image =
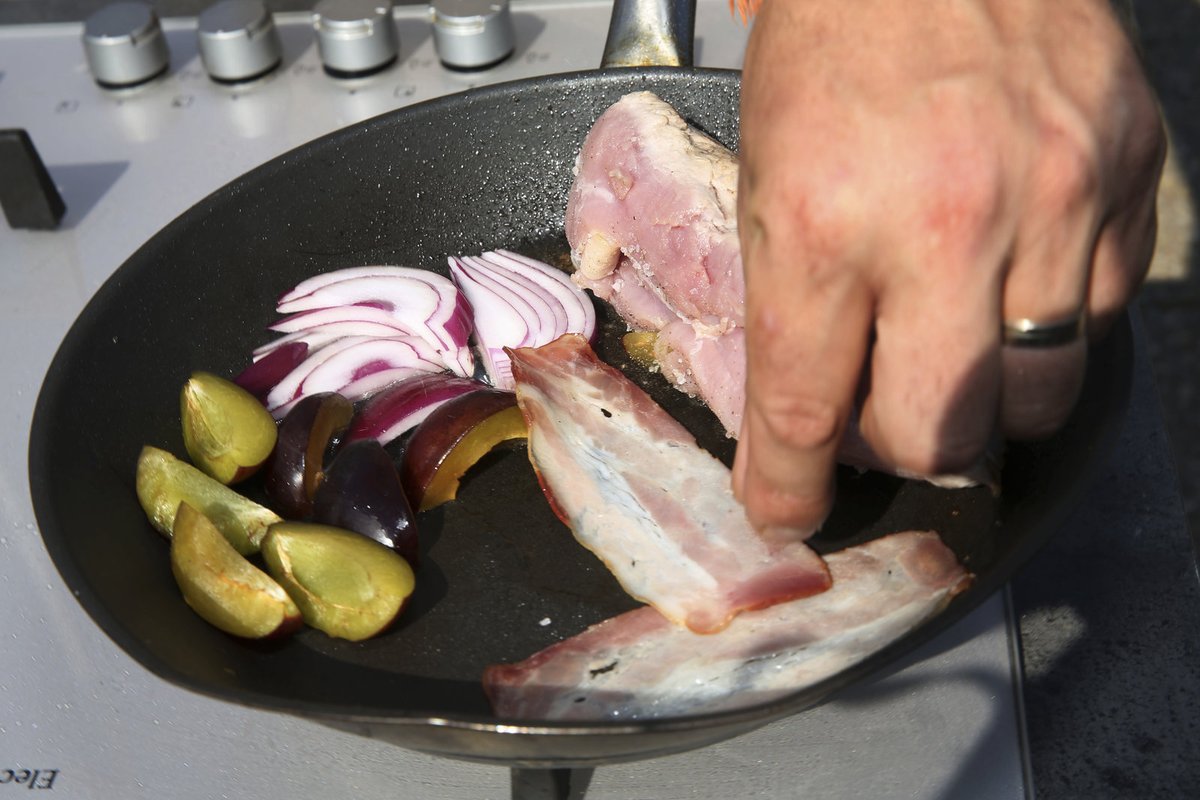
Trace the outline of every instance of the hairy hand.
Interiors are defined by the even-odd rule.
[[[1147,271],[1155,235],[1155,196],[1166,147],[1159,111],[1129,40],[1105,0],[969,0],[913,4],[903,0],[767,0],[752,32],[743,75],[739,224],[747,287],[747,400],[733,483],[756,526],[802,536],[822,523],[831,506],[835,449],[858,398],[862,433],[883,460],[913,473],[934,474],[962,469],[976,460],[997,426],[1012,438],[1036,438],[1053,432],[1064,422],[1077,399],[1087,355],[1087,340],[1037,350],[1003,346],[1005,320],[1063,321],[1085,313],[1087,334],[1099,337],[1127,303]]]

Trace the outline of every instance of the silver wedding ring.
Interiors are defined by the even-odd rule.
[[[1082,336],[1084,327],[1084,316],[1080,315],[1068,319],[1044,324],[1031,319],[1024,318],[1006,321],[1003,330],[1003,340],[1005,345],[1026,348],[1047,348],[1060,346],[1072,343]]]

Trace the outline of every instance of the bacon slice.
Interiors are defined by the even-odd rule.
[[[652,608],[643,607],[602,622],[519,663],[489,666],[483,683],[496,715],[506,718],[560,720],[645,719],[730,709],[768,702],[816,683],[864,660],[938,612],[972,580],[934,532],[897,533],[826,556],[833,579],[833,587],[823,594],[742,614],[719,634],[702,637],[670,623]]]
[[[548,499],[581,543],[602,559],[630,595],[657,608],[665,616],[702,634],[720,630],[739,612],[821,592],[829,586],[829,575],[821,559],[803,543],[769,544],[755,532],[732,493],[728,468],[700,447],[690,433],[621,372],[601,362],[582,336],[567,335],[545,346],[512,351],[512,362],[518,402],[529,426],[529,454]]]

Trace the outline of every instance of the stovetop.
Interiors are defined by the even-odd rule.
[[[5,379],[0,388],[8,419],[0,429],[0,798],[26,787],[67,798],[359,797],[500,798],[509,794],[509,776],[503,769],[442,760],[325,728],[305,720],[233,706],[185,692],[149,674],[104,637],[70,595],[41,545],[28,495],[25,461],[32,410],[41,379],[58,343],[93,292],[146,239],[197,200],[243,172],[311,138],[394,108],[479,84],[593,67],[599,63],[610,6],[604,2],[513,2],[518,44],[513,58],[484,73],[451,73],[438,64],[423,7],[396,9],[401,51],[396,65],[368,79],[337,81],[322,73],[306,14],[276,15],[285,54],[280,70],[243,87],[209,81],[197,58],[194,18],[164,21],[172,61],[167,75],[141,88],[106,92],[93,83],[84,59],[78,23],[0,28],[0,128],[24,128],[32,138],[69,208],[59,228],[45,233],[0,228],[0,336]],[[1018,667],[1006,595],[998,595],[890,674],[819,708],[714,747],[663,759],[599,768],[587,786],[586,798],[869,797],[1014,798],[1027,796]],[[738,67],[747,31],[731,18],[725,0],[700,0],[695,61],[702,66]]]

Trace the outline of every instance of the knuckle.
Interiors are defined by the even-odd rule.
[[[749,225],[761,232],[770,249],[781,256],[788,252],[792,257],[775,259],[791,273],[802,272],[809,279],[819,282],[828,272],[830,265],[840,264],[862,236],[865,219],[862,187],[853,176],[843,176],[836,180],[825,174],[823,165],[811,164],[800,170],[775,170],[746,179],[746,186],[752,187],[753,195],[744,206],[748,218],[738,223]]]
[[[953,262],[954,256],[974,253],[987,237],[1003,208],[1004,177],[998,154],[986,148],[973,147],[960,136],[950,135],[936,143],[922,171],[916,201],[924,217],[916,221],[929,241]],[[954,175],[953,180],[947,180],[945,175]]]
[[[1168,139],[1162,118],[1153,102],[1149,100],[1150,108],[1141,113],[1144,122],[1130,134],[1127,146],[1130,152],[1130,160],[1133,165],[1132,173],[1146,176],[1147,186],[1152,188],[1156,186],[1166,162],[1168,151]]]
[[[1127,109],[1126,117],[1131,123],[1124,143],[1136,169],[1143,170],[1156,175],[1165,162],[1168,148],[1168,137],[1162,113],[1153,91],[1145,80],[1139,75],[1126,94]]]
[[[785,448],[795,451],[804,451],[831,448],[838,443],[842,428],[842,416],[836,404],[827,400],[804,395],[776,392],[769,392],[759,400],[759,410],[767,435]]]
[[[767,386],[783,382],[783,376],[793,368],[794,351],[787,345],[793,320],[785,304],[780,304],[773,296],[765,296],[756,302],[747,306],[754,310],[747,316],[745,329],[747,365],[756,384]]]
[[[1052,215],[1065,213],[1092,199],[1100,190],[1099,144],[1093,137],[1081,131],[1069,131],[1059,130],[1047,135],[1041,150],[1041,161],[1036,179],[1038,183],[1037,192],[1041,203],[1040,212]]]

